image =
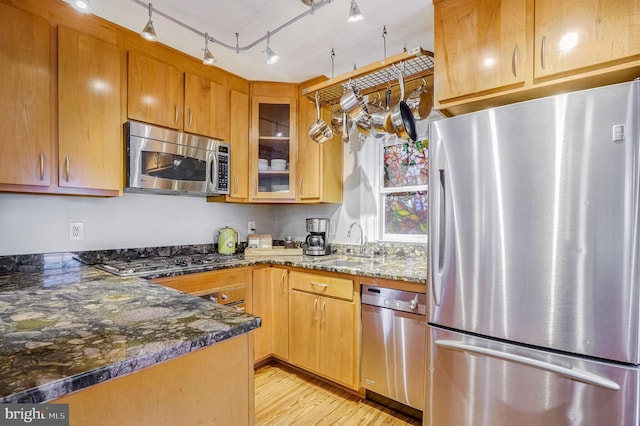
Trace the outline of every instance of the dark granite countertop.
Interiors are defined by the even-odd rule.
[[[139,278],[122,278],[79,263],[69,255],[50,256],[55,267],[46,267],[40,272],[17,272],[0,276],[0,402],[44,402],[109,379],[128,374],[157,363],[186,354],[197,349],[250,331],[260,326],[260,319],[251,315],[237,312],[221,306]]]
[[[233,262],[163,273],[151,273],[142,277],[121,277],[78,262],[72,253],[59,254],[7,257],[0,261],[0,384],[0,402],[44,402],[109,379],[121,376],[252,330],[260,326],[260,319],[163,286],[150,283],[149,279],[234,267],[270,264],[427,284],[426,256],[357,257],[344,255],[314,256],[232,257]],[[100,253],[97,261],[105,255]]]

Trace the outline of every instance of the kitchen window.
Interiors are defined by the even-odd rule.
[[[377,224],[379,239],[383,241],[421,243],[427,243],[428,148],[428,140],[412,142],[394,140],[394,142],[380,147],[378,164],[379,176],[378,207]]]

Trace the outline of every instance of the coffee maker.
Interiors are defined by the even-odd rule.
[[[326,255],[331,254],[327,236],[329,229],[329,219],[323,218],[306,218],[306,229],[309,233],[306,238],[305,243],[304,254],[315,256],[322,255]]]

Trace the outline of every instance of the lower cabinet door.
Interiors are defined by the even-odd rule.
[[[322,298],[317,296],[297,291],[290,291],[290,343],[289,358],[292,363],[300,367],[316,373],[320,373],[320,332],[319,323]]]
[[[355,302],[328,298],[321,298],[320,305],[321,322],[320,327],[320,370],[323,375],[341,384],[351,388],[357,388],[357,351],[358,345],[356,322],[356,307]]]
[[[288,272],[286,269],[274,268],[270,268],[271,276],[271,295],[273,306],[273,311],[272,315],[273,321],[272,338],[272,347],[273,355],[283,360],[289,360],[289,302],[288,279]]]

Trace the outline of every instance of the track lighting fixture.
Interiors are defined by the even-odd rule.
[[[267,35],[267,43],[265,51],[267,55],[267,64],[271,65],[277,63],[280,59],[280,57],[271,49],[269,45],[270,43],[270,32],[268,32]]]
[[[347,22],[356,22],[364,19],[364,17],[361,12],[355,0],[351,0],[349,15],[348,14]]]
[[[270,47],[269,43],[270,39],[270,35],[275,34],[305,17],[314,14],[314,12],[334,2],[336,0],[300,0],[305,4],[311,6],[308,10],[298,15],[271,31],[268,31],[266,35],[244,46],[240,46],[238,42],[238,33],[236,33],[236,45],[227,44],[221,41],[208,36],[208,33],[204,33],[181,21],[157,9],[153,9],[152,4],[147,4],[141,0],[130,0],[143,7],[148,8],[149,19],[141,33],[141,36],[148,40],[153,41],[157,40],[157,36],[153,25],[152,16],[152,12],[180,26],[185,29],[201,36],[205,36],[205,43],[203,63],[209,65],[216,62],[216,58],[213,56],[208,48],[208,41],[236,52],[247,51],[260,44],[266,39],[267,43],[265,51],[267,55],[267,63],[272,64],[278,62],[280,58]],[[351,3],[349,21],[363,19],[362,15],[354,0]],[[89,2],[92,0],[72,0],[79,1]]]
[[[208,65],[213,65],[217,60],[213,55],[208,48],[208,44],[209,38],[208,33],[205,33],[205,46],[204,51],[203,64]]]
[[[90,13],[92,10],[91,0],[70,0],[68,3],[75,9],[80,12],[83,13]]]
[[[149,19],[147,23],[143,29],[141,33],[141,36],[147,40],[151,41],[155,41],[157,40],[157,36],[153,25],[152,18],[152,5],[150,2],[148,5],[148,9]]]

